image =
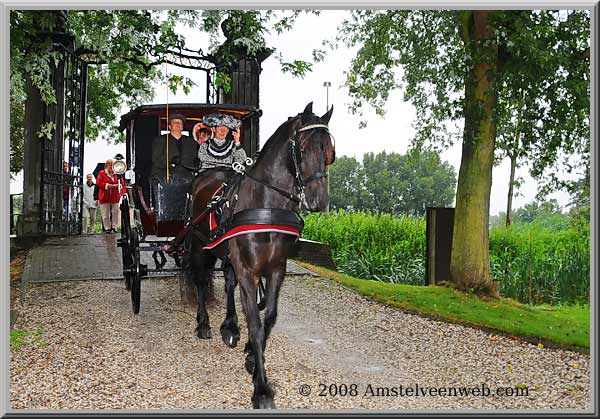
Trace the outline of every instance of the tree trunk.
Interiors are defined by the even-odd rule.
[[[512,209],[512,201],[514,193],[514,181],[518,155],[521,144],[520,137],[521,139],[521,132],[523,109],[523,102],[522,91],[521,93],[520,103],[518,111],[517,122],[515,129],[515,142],[513,150],[509,154],[511,164],[508,195],[506,217],[506,226],[509,226],[511,223]]]
[[[463,140],[462,156],[457,189],[450,271],[450,279],[459,289],[472,289],[479,293],[497,296],[497,287],[491,282],[489,263],[489,208],[496,129],[493,113],[496,103],[495,80],[498,60],[497,47],[493,37],[493,28],[490,20],[491,10],[464,12],[462,33],[466,48],[471,54],[473,61],[466,77],[465,100],[465,126]]]
[[[517,160],[516,152],[513,152],[510,156],[511,167],[510,168],[510,174],[508,195],[506,215],[506,226],[509,226],[511,224],[512,204],[513,197],[514,191],[514,180],[516,168],[516,164]]]

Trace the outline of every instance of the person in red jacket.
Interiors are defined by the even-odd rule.
[[[103,226],[106,233],[116,233],[118,227],[120,223],[120,216],[119,205],[121,197],[126,193],[126,187],[124,181],[115,174],[113,170],[113,160],[109,158],[106,162],[103,170],[99,172],[97,179],[98,195],[102,216]]]

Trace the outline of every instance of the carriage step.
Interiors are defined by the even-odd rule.
[[[139,270],[140,276],[146,276],[148,273],[147,265],[145,264],[140,264],[139,266]]]

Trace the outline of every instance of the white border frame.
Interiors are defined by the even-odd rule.
[[[597,395],[597,337],[596,332],[597,320],[597,227],[598,217],[597,194],[598,131],[597,127],[598,109],[598,1],[493,1],[489,0],[473,1],[380,1],[330,0],[323,2],[316,0],[305,0],[301,2],[268,1],[262,0],[250,2],[228,0],[200,2],[181,0],[169,5],[168,9],[318,9],[322,10],[339,9],[557,9],[591,9],[591,81],[590,85],[591,183],[590,298],[590,391],[591,405],[588,413],[598,414]],[[0,185],[0,196],[6,197],[10,194],[9,181],[10,138],[9,133],[9,69],[10,9],[166,9],[164,1],[152,0],[141,0],[121,2],[113,0],[99,2],[70,0],[58,2],[0,0],[0,26],[2,30],[0,79],[2,83],[0,93],[0,137],[1,151],[6,157],[0,161],[4,181]],[[0,222],[0,253],[5,264],[2,272],[3,286],[0,290],[0,304],[5,315],[5,319],[9,319],[9,282],[10,250],[8,221],[9,215],[8,200],[0,198],[0,213],[4,222]],[[10,413],[26,416],[26,412],[37,415],[56,411],[11,411],[9,404],[10,397],[9,348],[9,320],[1,323],[0,333],[5,343],[0,349],[0,382],[7,384],[0,393],[0,416]],[[580,410],[476,410],[443,410],[419,411],[419,414],[458,414],[465,415],[499,413],[503,415],[549,413],[560,415],[585,412]],[[303,414],[325,413],[329,416],[333,414],[385,414],[389,416],[393,411],[373,411],[355,410],[323,411],[308,410],[300,412],[296,410],[283,410],[288,413]],[[237,416],[241,412],[205,410],[200,413],[207,415],[218,413]],[[121,411],[101,411],[106,414],[125,413]],[[186,411],[170,411],[175,416]],[[415,415],[415,411],[397,413]],[[131,410],[126,413],[139,413],[144,412]],[[83,411],[61,411],[60,413],[79,412]],[[88,411],[96,415],[99,411]],[[156,411],[145,411],[156,415]],[[198,410],[188,412],[198,414]]]

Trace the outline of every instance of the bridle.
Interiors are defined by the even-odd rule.
[[[331,136],[329,132],[328,125],[324,124],[312,124],[296,130],[289,140],[290,144],[290,150],[294,164],[296,183],[298,187],[304,188],[311,182],[319,179],[323,177],[327,177],[328,175],[326,171],[322,172],[316,172],[307,178],[303,178],[299,165],[302,159],[302,151],[304,150],[304,146],[310,137],[304,139],[297,149],[297,133],[319,128],[325,129],[326,132]]]
[[[299,192],[296,197],[293,194],[276,187],[256,178],[247,171],[246,176],[255,181],[262,184],[304,207],[308,208],[308,204],[306,198],[304,190],[306,186],[312,182],[328,176],[327,171],[317,171],[305,179],[301,172],[300,166],[302,159],[302,154],[306,143],[310,137],[306,138],[298,145],[298,134],[307,131],[320,128],[325,130],[333,140],[333,136],[330,134],[328,125],[324,124],[312,124],[296,129],[288,140],[290,147],[290,151],[295,171],[294,178],[295,179],[294,186]]]

